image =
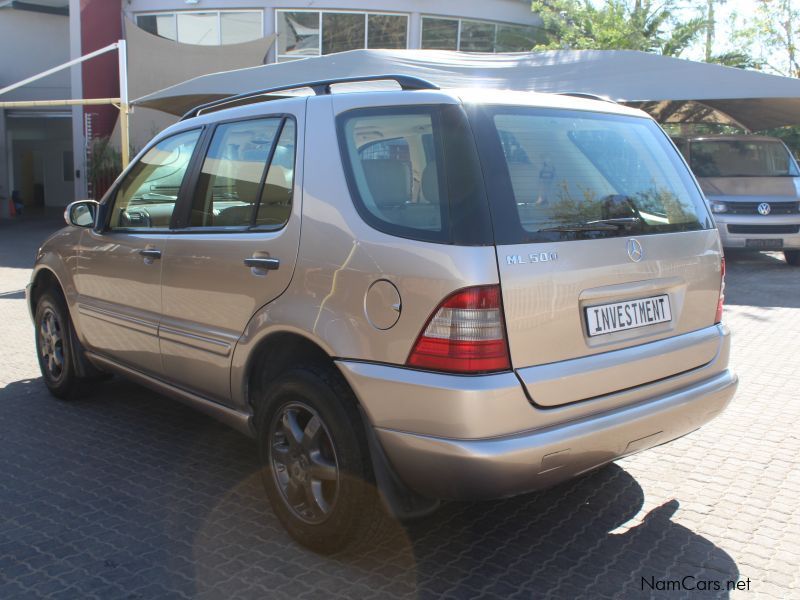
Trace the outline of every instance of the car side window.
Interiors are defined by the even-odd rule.
[[[172,215],[184,177],[201,132],[199,129],[177,134],[162,140],[145,153],[143,157],[133,165],[117,189],[109,224],[110,229],[150,228],[163,229],[169,228]]]
[[[288,219],[291,205],[294,159],[294,121],[279,117],[269,117],[221,124],[216,128],[203,163],[192,203],[190,227],[250,227],[256,225],[282,227]]]
[[[281,227],[287,222],[291,211],[294,177],[295,145],[295,126],[293,121],[287,119],[280,134],[266,178],[263,186],[255,224],[262,227],[268,226]]]

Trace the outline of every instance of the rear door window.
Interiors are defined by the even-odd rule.
[[[201,168],[191,205],[190,227],[216,228],[247,228],[257,226],[263,228],[281,228],[287,221],[291,211],[295,146],[295,127],[293,119],[281,117],[269,117],[220,124],[216,127]]]
[[[712,225],[699,192],[684,164],[664,133],[649,119],[597,113],[521,107],[484,107],[477,114],[484,158],[494,173],[494,182],[489,184],[491,206],[495,214],[495,234],[499,243],[543,242],[684,231],[708,228]]]

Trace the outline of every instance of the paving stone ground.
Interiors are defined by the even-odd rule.
[[[48,396],[36,367],[32,329],[22,297],[36,246],[55,227],[52,222],[0,222],[0,598],[130,599],[171,598],[706,598],[800,598],[800,269],[787,267],[778,254],[729,255],[727,322],[734,332],[733,360],[742,382],[729,410],[709,425],[682,439],[545,492],[502,501],[446,504],[433,516],[397,528],[370,550],[333,558],[320,557],[295,545],[281,528],[265,500],[257,478],[253,442],[214,421],[136,385],[114,378],[77,402],[61,403]],[[749,591],[713,590],[714,582],[741,581]],[[684,579],[698,590],[663,589],[667,581]]]

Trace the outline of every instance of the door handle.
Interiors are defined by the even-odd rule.
[[[278,258],[264,258],[252,257],[244,259],[244,265],[251,268],[266,270],[277,270],[281,264]]]
[[[152,249],[146,248],[148,249],[143,249],[139,250],[139,254],[146,259],[161,259],[161,251],[158,249]]]

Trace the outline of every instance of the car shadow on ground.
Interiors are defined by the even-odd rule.
[[[688,582],[737,580],[739,572],[733,559],[710,541],[671,520],[681,499],[671,500],[634,522],[644,503],[642,487],[623,469],[615,464],[548,491],[495,502],[445,504],[432,516],[394,527],[374,546],[335,557],[320,557],[297,546],[283,530],[264,499],[252,441],[192,410],[120,378],[100,383],[82,400],[61,403],[48,395],[40,379],[13,382],[0,391],[0,514],[4,514],[0,547],[0,597],[22,596],[27,581],[42,596],[68,589],[76,596],[143,598],[179,596],[232,597],[296,597],[303,594],[352,597],[510,597],[622,597],[651,596],[648,584],[692,577]],[[724,589],[710,596],[728,597]]]
[[[800,308],[800,294],[787,292],[787,284],[795,284],[800,290],[800,267],[789,266],[785,261],[781,252],[753,252],[731,249],[725,249],[726,275],[725,303],[729,305],[756,306],[767,308],[774,307]]]

